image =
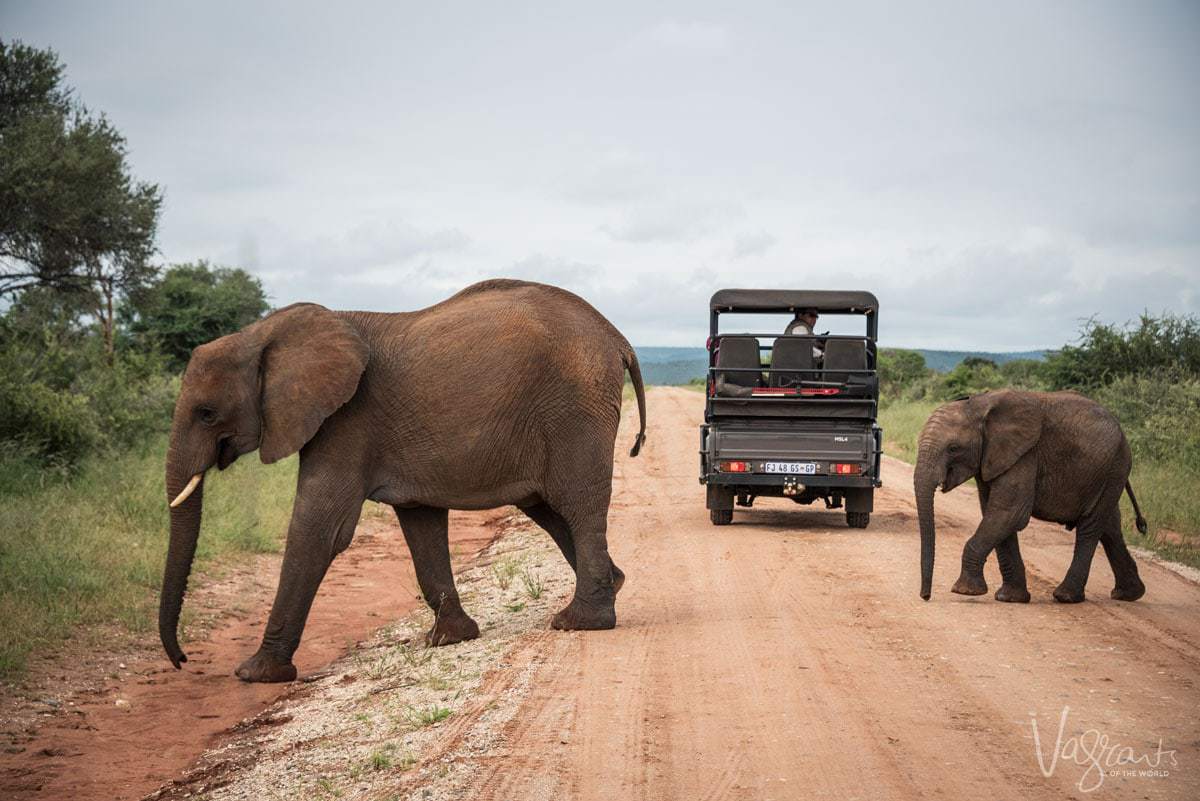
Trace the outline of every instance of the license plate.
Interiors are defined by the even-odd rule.
[[[811,475],[816,473],[817,464],[812,462],[764,462],[764,472],[774,474],[798,474]]]

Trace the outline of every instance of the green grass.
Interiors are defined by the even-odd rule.
[[[26,461],[7,459],[0,463],[0,571],[0,679],[20,676],[30,655],[54,646],[96,624],[116,624],[138,634],[153,632],[169,527],[163,475],[165,436],[143,448],[121,454],[91,457],[68,475],[55,474]],[[297,459],[293,457],[278,465],[265,466],[251,453],[224,472],[211,471],[206,479],[204,515],[194,573],[211,572],[238,555],[278,551],[285,535],[295,488]]]
[[[526,570],[522,570],[520,574],[526,593],[531,599],[536,600],[540,598],[544,590],[544,583],[540,575],[535,572],[532,573]]]
[[[408,707],[405,711],[404,718],[413,728],[421,728],[433,725],[446,719],[452,714],[452,709],[435,705],[427,708]]]
[[[1148,535],[1142,536],[1136,532],[1132,507],[1125,495],[1121,504],[1124,534],[1128,543],[1152,550],[1168,559],[1200,568],[1200,494],[1195,490],[1200,484],[1200,477],[1193,465],[1182,456],[1177,460],[1135,454],[1131,482],[1149,529]],[[915,462],[917,437],[928,416],[939,403],[923,401],[892,401],[881,410],[879,421],[884,430],[885,453],[911,463]],[[1140,431],[1130,431],[1127,426],[1127,435],[1132,442],[1138,442]]]
[[[1138,534],[1135,527],[1133,510],[1127,499],[1122,502],[1122,528],[1128,542],[1154,551],[1168,559],[1200,568],[1200,496],[1197,492],[1200,478],[1195,472],[1180,464],[1140,460],[1136,458],[1130,480],[1142,511],[1147,520],[1149,531],[1146,537]]]
[[[916,444],[919,433],[929,415],[939,404],[931,401],[894,401],[883,406],[879,414],[879,424],[883,429],[884,453],[911,463],[916,460]]]

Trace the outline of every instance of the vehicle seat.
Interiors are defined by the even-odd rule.
[[[739,335],[720,337],[716,358],[716,367],[743,369],[761,368],[758,339],[750,336]],[[728,396],[748,396],[752,394],[752,390],[762,386],[762,372],[723,372],[718,370],[715,374],[715,387],[717,395]]]
[[[775,340],[772,347],[770,382],[770,387],[799,387],[802,381],[811,381],[814,377],[812,373],[774,372],[777,368],[789,370],[814,369],[813,344],[812,340],[781,337]]]
[[[852,375],[857,375],[861,378],[863,374],[854,374],[835,371],[842,370],[867,370],[867,364],[866,342],[860,340],[847,340],[829,339],[826,344],[824,352],[824,380],[828,382],[843,383],[849,382]]]

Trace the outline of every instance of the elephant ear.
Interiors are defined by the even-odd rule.
[[[261,462],[269,464],[296,452],[313,437],[324,421],[354,395],[368,359],[368,347],[348,323],[324,307],[314,304],[294,304],[278,311],[260,322],[261,350],[259,365],[261,430],[259,446]]]
[[[1043,414],[1040,404],[1027,394],[1013,391],[997,391],[973,398],[969,402],[979,404],[983,420],[983,450],[981,464],[981,475],[984,481],[990,481],[1014,466],[1019,459],[1035,446],[1040,437],[1043,423]]]

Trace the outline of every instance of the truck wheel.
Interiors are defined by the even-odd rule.
[[[729,509],[714,509],[710,511],[710,519],[713,525],[720,526],[732,524],[733,510]]]
[[[846,512],[847,525],[852,528],[864,529],[868,527],[870,516],[870,512]]]

